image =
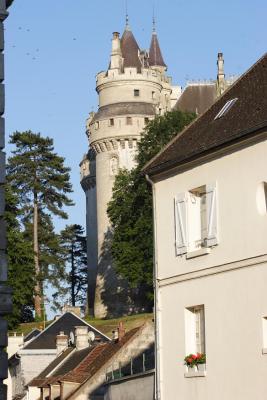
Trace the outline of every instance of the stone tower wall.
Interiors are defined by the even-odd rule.
[[[111,241],[110,225],[107,213],[107,206],[112,196],[112,190],[116,175],[120,168],[132,169],[134,167],[137,143],[148,121],[154,118],[156,114],[161,114],[171,109],[171,81],[164,72],[149,68],[142,68],[140,72],[135,68],[129,67],[122,70],[116,67],[105,72],[100,72],[96,78],[96,89],[99,96],[99,111],[95,114],[91,114],[87,122],[87,133],[90,145],[90,150],[95,156],[95,186],[86,186],[86,180],[94,175],[90,170],[91,160],[84,160],[82,166],[88,172],[82,180],[82,185],[85,191],[87,200],[87,212],[89,291],[96,284],[94,308],[94,315],[100,319],[108,315],[122,314],[127,311],[129,296],[122,289],[126,284],[117,277],[112,264],[110,247]],[[116,59],[113,65],[120,65],[120,61]],[[96,211],[97,220],[95,221],[92,214]],[[96,232],[97,244],[94,236]],[[88,162],[88,167],[83,166]],[[114,53],[118,52],[116,47]],[[97,265],[93,264],[97,261]]]

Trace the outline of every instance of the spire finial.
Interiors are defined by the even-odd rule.
[[[154,35],[156,32],[156,26],[155,11],[155,1],[153,4],[153,18],[152,20],[153,28],[152,30]]]
[[[130,30],[129,20],[128,9],[128,1],[126,0],[125,1],[126,17],[126,30]]]

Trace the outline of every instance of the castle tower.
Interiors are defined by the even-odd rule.
[[[99,318],[109,315],[121,314],[127,310],[128,305],[127,298],[122,299],[121,288],[124,283],[119,281],[113,268],[110,251],[111,232],[107,212],[107,205],[112,195],[112,189],[117,172],[121,168],[132,169],[135,164],[134,158],[137,147],[137,142],[148,121],[154,118],[156,114],[161,114],[170,109],[171,81],[165,74],[167,68],[163,60],[156,32],[153,31],[150,52],[140,50],[137,42],[129,26],[127,18],[126,28],[121,38],[118,32],[113,33],[110,61],[108,71],[97,73],[96,88],[99,98],[99,108],[97,113],[91,113],[87,121],[87,133],[89,141],[89,151],[81,163],[81,183],[86,195],[87,223],[88,253],[88,293],[89,311]]]

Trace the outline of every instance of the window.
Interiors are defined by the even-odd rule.
[[[260,214],[261,215],[265,215],[267,212],[267,183],[265,182],[261,182],[258,186],[256,194],[256,199],[258,211]]]
[[[132,125],[132,117],[126,117],[126,124],[128,125]]]
[[[232,99],[226,102],[226,103],[215,117],[214,120],[218,119],[225,115],[235,103],[235,102],[239,99],[235,98],[233,99]]]
[[[152,99],[155,99],[155,93],[156,92],[152,91]]]
[[[134,89],[134,95],[135,97],[139,97],[140,95],[140,90],[138,89]]]
[[[175,197],[174,203],[175,219],[175,239],[176,255],[180,255],[196,251],[200,249],[214,246],[218,244],[217,229],[217,206],[216,183],[195,188],[185,193],[181,193]]]
[[[147,125],[149,122],[149,118],[147,117],[145,117],[144,120],[145,125]]]
[[[185,354],[196,353],[205,353],[205,324],[204,305],[200,305],[191,307],[185,309],[185,338],[186,342],[185,344],[186,348],[185,350]]]
[[[109,126],[114,126],[114,119],[112,118],[110,119],[109,120]]]
[[[95,128],[96,130],[99,129],[99,121],[96,121],[95,124]]]

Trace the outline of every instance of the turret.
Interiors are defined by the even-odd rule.
[[[112,44],[112,48],[110,65],[110,69],[116,69],[121,70],[122,64],[122,56],[120,39],[119,34],[118,32],[114,32],[113,35]]]
[[[158,70],[161,72],[163,72],[167,70],[167,66],[164,61],[163,58],[159,44],[159,43],[155,27],[155,19],[153,19],[153,29],[152,36],[149,53],[149,66],[154,69]]]

